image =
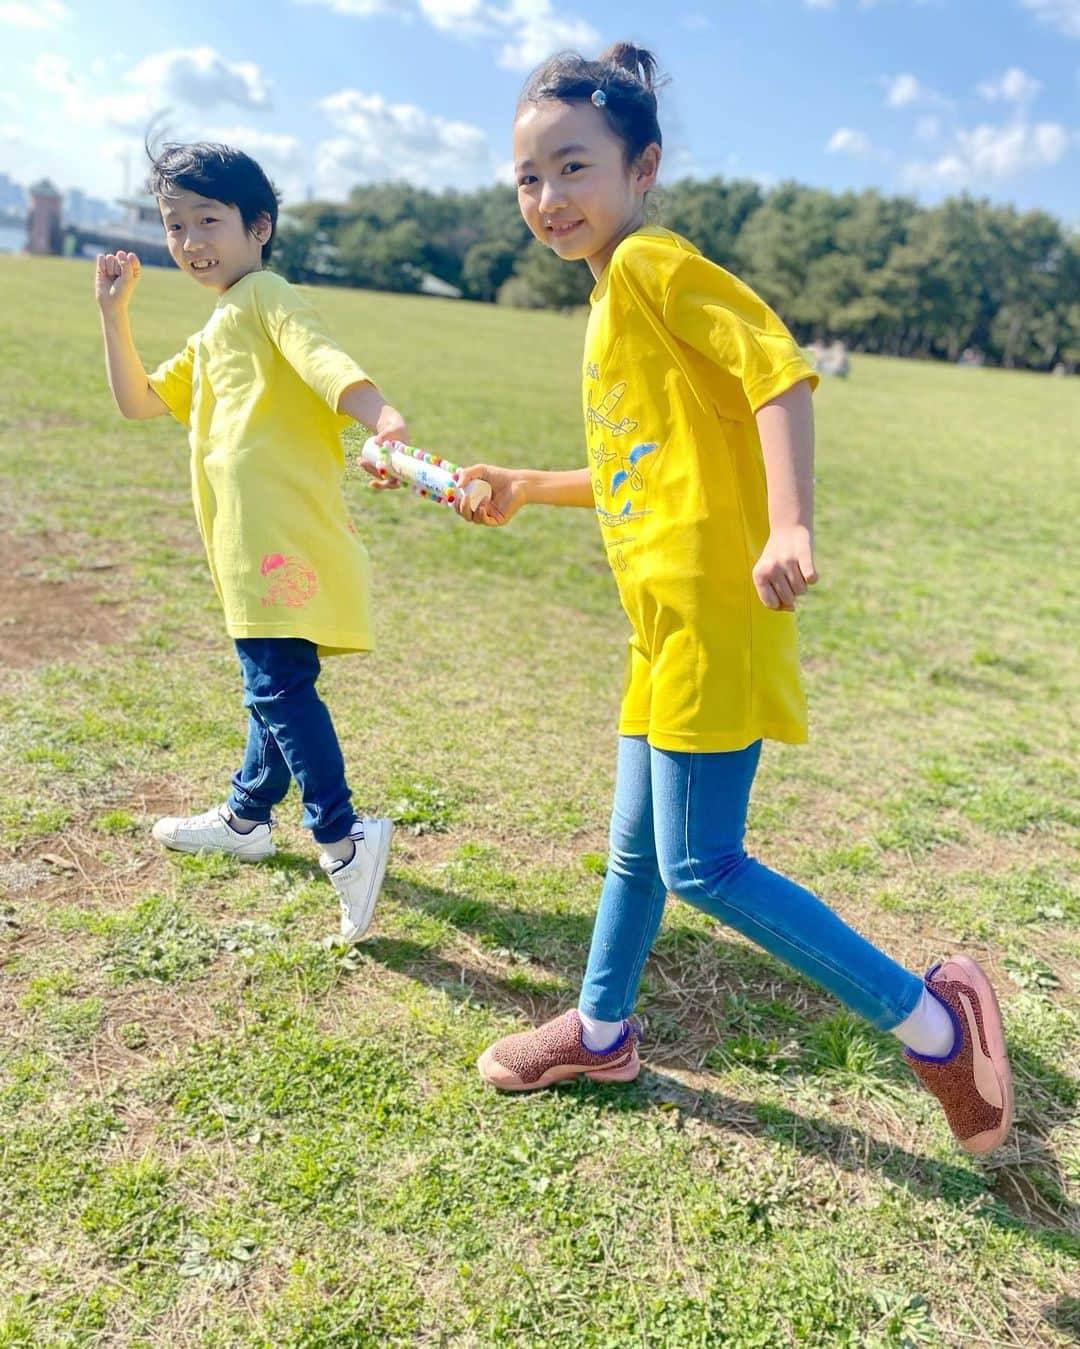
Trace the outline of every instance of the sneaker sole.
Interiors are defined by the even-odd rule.
[[[252,863],[259,862],[275,855],[277,849],[273,844],[267,849],[257,852],[248,852],[205,845],[191,846],[162,838],[155,834],[153,836],[157,842],[169,850],[192,855],[205,852],[234,857],[240,861]]]
[[[961,1141],[961,1146],[970,1153],[981,1155],[996,1149],[1007,1135],[1013,1123],[1014,1109],[1014,1095],[1011,1070],[1008,1060],[1000,1011],[993,988],[978,964],[970,957],[959,955],[949,959],[945,965],[959,967],[966,982],[970,984],[979,998],[984,1013],[983,1028],[990,1054],[991,1062],[1001,1090],[1003,1102],[1002,1122],[998,1127]]]
[[[483,1080],[498,1090],[510,1092],[524,1092],[542,1089],[583,1076],[594,1082],[614,1082],[625,1083],[635,1080],[640,1072],[640,1060],[635,1049],[630,1059],[623,1065],[610,1069],[588,1069],[575,1065],[557,1065],[549,1069],[534,1082],[525,1082],[519,1077],[506,1075],[508,1071],[493,1059],[490,1047],[480,1055],[477,1061],[477,1069]]]
[[[353,935],[347,935],[342,931],[341,936],[347,943],[351,944],[361,940],[369,929],[373,920],[375,908],[385,876],[393,833],[393,824],[391,823],[385,833],[385,842],[380,845],[380,853],[372,880],[372,888],[367,901],[370,906],[366,922],[362,928],[357,928]]]

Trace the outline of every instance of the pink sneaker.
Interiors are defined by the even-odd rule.
[[[485,1081],[504,1091],[525,1091],[543,1088],[582,1074],[593,1081],[629,1082],[636,1078],[640,1070],[637,1045],[641,1037],[640,1023],[633,1016],[627,1019],[623,1033],[613,1046],[602,1054],[591,1051],[583,1043],[581,1021],[573,1009],[530,1031],[508,1035],[487,1048],[477,1061],[478,1070]]]
[[[931,968],[923,979],[928,989],[950,1012],[957,1032],[957,1043],[951,1054],[943,1058],[920,1055],[908,1048],[903,1053],[921,1083],[942,1103],[948,1123],[961,1146],[971,1153],[985,1154],[1002,1144],[1013,1120],[1013,1089],[1000,1012],[993,989],[979,965],[970,957],[959,955]]]

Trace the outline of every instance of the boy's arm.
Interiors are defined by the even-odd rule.
[[[107,375],[110,388],[120,413],[128,419],[150,419],[168,412],[167,406],[151,387],[132,337],[128,315],[128,303],[140,273],[140,265],[136,254],[121,251],[115,254],[98,255],[95,279],[95,294],[101,313]]]
[[[819,579],[813,563],[813,479],[814,435],[811,390],[807,380],[802,380],[758,409],[756,417],[767,480],[770,536],[751,574],[763,604],[772,609],[794,610],[795,600]]]
[[[594,502],[589,470],[550,471],[523,469],[506,469],[493,465],[477,464],[463,469],[459,480],[462,487],[475,480],[485,480],[492,486],[492,496],[473,510],[471,498],[465,492],[458,495],[458,508],[460,513],[478,523],[490,526],[505,525],[524,504],[535,504],[589,508]]]
[[[376,386],[371,381],[358,381],[345,388],[339,397],[336,410],[351,417],[374,431],[376,439],[380,444],[387,440],[395,440],[408,444],[406,422],[399,412],[387,402]]]

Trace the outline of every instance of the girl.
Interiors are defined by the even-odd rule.
[[[533,72],[517,107],[513,143],[520,209],[532,233],[565,261],[586,259],[595,279],[582,368],[588,468],[568,473],[472,466],[462,479],[485,478],[494,494],[473,516],[482,524],[503,525],[525,504],[594,507],[631,633],[622,708],[609,859],[578,1007],[529,1032],[501,1038],[480,1056],[479,1071],[496,1088],[528,1091],[581,1074],[597,1081],[631,1081],[639,1072],[640,1027],[630,1014],[669,891],[736,929],[817,982],[877,1027],[896,1034],[915,1073],[939,1100],[961,1145],[985,1153],[1001,1144],[1013,1118],[1011,1077],[994,990],[975,961],[961,954],[935,966],[921,980],[871,945],[806,890],[747,856],[742,847],[747,803],[764,738],[800,743],[807,733],[796,655],[795,602],[817,578],[812,553],[813,373],[779,318],[748,288],[677,235],[644,223],[645,200],[659,169],[661,150],[651,53],[618,43],[593,62],[565,52]]]
[[[189,429],[193,498],[212,576],[239,659],[249,714],[247,748],[226,802],[194,817],[163,817],[152,829],[156,841],[176,851],[219,851],[253,862],[272,856],[271,813],[295,777],[304,803],[304,821],[321,847],[320,863],[339,896],[341,936],[354,942],[366,932],[383,877],[392,833],[391,820],[357,818],[346,781],[343,758],[327,708],[315,691],[322,654],[371,649],[368,555],[349,524],[341,488],[345,460],[339,435],[348,415],[377,430],[378,439],[405,439],[405,422],[353,360],[328,337],[306,298],[263,266],[271,254],[278,212],[277,194],[260,166],[242,151],[215,144],[168,145],[152,164],[151,186],[160,208],[170,255],[181,270],[218,297],[206,326],[177,354],[148,376],[132,340],[127,308],[141,272],[138,257],[126,252],[98,256],[95,293],[101,313],[109,384],[121,415],[139,420],[170,413]]]

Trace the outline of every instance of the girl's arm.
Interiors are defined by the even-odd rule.
[[[523,469],[507,469],[492,465],[476,464],[462,470],[460,480],[461,486],[478,479],[486,480],[492,486],[492,496],[473,512],[471,500],[466,493],[458,496],[458,508],[460,513],[478,523],[490,526],[504,526],[524,504],[539,504],[557,506],[592,507],[594,503],[589,470],[551,471]]]
[[[107,375],[109,386],[121,414],[128,419],[150,419],[168,412],[167,406],[152,388],[134,343],[128,317],[128,303],[141,270],[136,254],[122,252],[98,256],[95,280],[95,294],[101,313]]]
[[[811,388],[804,379],[758,409],[756,416],[767,480],[770,536],[751,574],[762,602],[771,609],[794,610],[796,598],[819,579],[813,563],[813,477],[814,435]]]

